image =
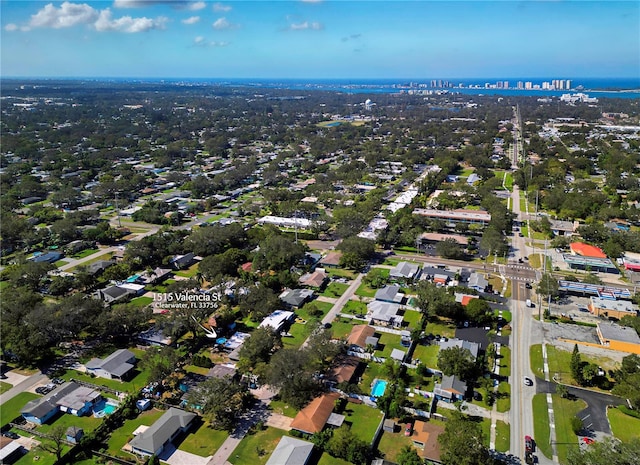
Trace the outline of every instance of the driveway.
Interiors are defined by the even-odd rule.
[[[611,436],[611,431],[607,416],[607,407],[610,405],[616,406],[625,404],[624,399],[608,394],[575,387],[571,386],[567,386],[569,394],[583,400],[587,403],[587,407],[576,415],[582,420],[585,431],[604,433]],[[546,381],[536,378],[535,383],[537,393],[555,393],[556,389],[556,383]]]
[[[206,465],[212,457],[203,457],[190,453],[176,449],[172,444],[168,444],[159,456],[159,459],[171,465]]]

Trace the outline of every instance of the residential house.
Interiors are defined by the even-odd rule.
[[[177,436],[188,431],[192,421],[196,418],[196,414],[172,407],[148,428],[134,437],[129,443],[133,453],[146,456],[159,455],[167,445],[173,441]]]
[[[112,303],[127,299],[135,295],[135,291],[133,290],[114,285],[106,288],[97,290],[94,294],[95,297],[103,301],[107,304],[112,304]]]
[[[479,292],[485,292],[489,284],[487,280],[480,274],[476,272],[472,272],[469,278],[468,285],[469,288],[474,289]]]
[[[277,310],[272,313],[263,319],[263,320],[258,327],[269,327],[278,333],[282,331],[287,324],[292,320],[295,315],[295,313],[291,311]]]
[[[191,252],[184,255],[177,255],[172,258],[169,262],[173,269],[178,270],[189,268],[195,261],[195,254]]]
[[[480,345],[477,343],[464,340],[461,340],[457,338],[450,338],[446,340],[442,339],[438,342],[441,350],[457,347],[468,350],[474,358],[477,358],[480,349]]]
[[[328,276],[323,269],[318,268],[314,272],[305,274],[300,277],[299,280],[300,285],[310,288],[317,289],[322,289],[328,280]]]
[[[25,420],[39,425],[43,424],[60,412],[69,413],[76,416],[82,416],[90,412],[94,404],[103,399],[100,392],[88,387],[82,386],[74,382],[69,382],[62,385],[47,396],[29,401],[20,411]]]
[[[285,289],[279,296],[280,300],[289,308],[299,308],[303,306],[306,302],[311,300],[314,294],[314,291],[309,289]]]
[[[357,325],[353,326],[349,335],[347,338],[347,343],[352,351],[359,352],[365,352],[368,346],[376,348],[378,344],[379,338],[375,337],[374,338],[375,330],[372,326],[362,324],[364,325]]]
[[[399,290],[401,289],[399,285],[387,285],[382,288],[377,290],[375,294],[375,300],[392,303],[401,304],[404,297],[404,294]]]
[[[35,263],[53,263],[63,258],[64,255],[60,252],[52,251],[48,251],[50,252],[41,253],[37,255],[35,253],[31,260]]]
[[[455,376],[443,376],[441,383],[435,384],[433,392],[435,397],[439,400],[442,400],[446,402],[451,403],[464,400],[468,389],[466,383]]]
[[[463,306],[467,306],[470,301],[474,299],[478,299],[480,297],[476,295],[465,294],[461,293],[455,293],[455,301],[459,303]]]
[[[167,268],[162,268],[158,267],[150,271],[146,271],[139,277],[138,281],[142,284],[156,284],[168,279],[172,272],[172,270]]]
[[[433,282],[438,285],[446,285],[450,282],[455,280],[456,276],[455,272],[439,268],[431,267],[423,267],[421,274],[420,279],[425,279]]]
[[[235,378],[237,374],[237,369],[233,366],[222,364],[216,364],[207,372],[206,376],[212,378],[217,378],[219,379],[228,377],[229,378]]]
[[[418,264],[406,262],[399,262],[394,268],[390,270],[389,275],[390,279],[394,280],[407,281],[413,280],[418,278],[420,274],[420,267]]]
[[[579,225],[578,221],[570,221],[550,220],[550,226],[552,233],[556,236],[572,236],[576,231]]]
[[[100,260],[87,266],[87,273],[92,276],[96,277],[101,275],[105,270],[116,263],[114,260]]]
[[[290,425],[292,429],[309,434],[314,434],[322,431],[327,424],[334,426],[340,426],[344,421],[344,416],[333,413],[335,402],[340,396],[338,393],[327,393],[315,398],[306,406],[300,410]]]
[[[397,304],[379,301],[375,300],[367,305],[371,318],[371,325],[378,325],[398,327],[401,326],[403,320],[403,316],[398,314],[401,311],[402,307]]]
[[[330,252],[319,261],[318,264],[323,267],[336,268],[340,266],[340,260],[342,256],[342,252],[336,251]]]
[[[104,359],[93,358],[85,365],[88,373],[102,378],[123,380],[130,376],[136,360],[135,354],[126,349],[118,349]]]
[[[16,462],[23,456],[26,451],[20,443],[16,441],[4,436],[0,436],[0,463],[8,465]]]
[[[313,443],[289,436],[282,436],[282,437],[266,463],[266,465],[306,465],[313,451],[314,445]]]
[[[420,450],[419,455],[423,458],[435,461],[439,463],[441,451],[438,436],[444,432],[444,427],[430,422],[425,422],[417,419],[414,424],[411,438],[412,444]]]
[[[356,357],[346,356],[337,356],[333,362],[328,374],[324,380],[331,385],[336,385],[344,382],[349,383],[351,382],[360,362],[360,359]]]

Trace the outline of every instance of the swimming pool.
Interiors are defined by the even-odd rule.
[[[384,393],[386,389],[386,387],[388,383],[386,380],[376,379],[375,379],[372,386],[371,396],[374,397],[381,397]]]
[[[129,283],[135,283],[141,276],[141,274],[135,274],[127,278],[126,282]]]
[[[111,401],[105,401],[103,400],[94,405],[93,409],[93,413],[94,417],[100,418],[106,415],[110,415],[112,413],[118,408],[118,404]]]

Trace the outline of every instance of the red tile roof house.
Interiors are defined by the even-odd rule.
[[[309,434],[314,434],[323,430],[328,423],[334,426],[340,426],[344,420],[344,416],[333,414],[333,409],[335,405],[335,401],[340,397],[338,393],[328,393],[315,398],[305,407],[298,413],[290,425],[292,429]]]

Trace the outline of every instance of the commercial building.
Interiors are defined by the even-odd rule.
[[[598,297],[591,297],[588,308],[591,313],[597,316],[601,316],[605,318],[614,318],[619,320],[625,316],[637,316],[638,312],[630,301],[620,301],[600,298]]]
[[[485,225],[491,221],[491,215],[485,211],[460,209],[456,210],[446,210],[424,209],[414,209],[413,214],[419,215],[434,219],[438,219],[452,223],[457,223],[478,224]]]
[[[613,350],[637,354],[640,355],[640,338],[634,328],[626,327],[611,323],[599,323],[597,326],[597,333],[601,344]]]

